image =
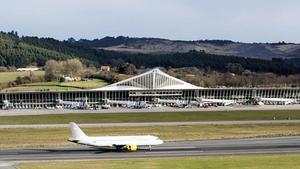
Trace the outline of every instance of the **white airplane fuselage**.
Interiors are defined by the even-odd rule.
[[[198,98],[195,100],[190,101],[180,100],[174,100],[158,99],[157,102],[160,103],[173,103],[177,105],[179,107],[185,107],[187,105],[191,105],[204,104],[217,103],[225,105],[223,106],[227,106],[231,105],[236,104],[236,101],[234,100],[215,99],[210,99]]]
[[[163,143],[162,140],[161,140],[157,137],[149,135],[150,136],[113,136],[93,137],[85,137],[78,139],[74,140],[70,138],[69,141],[75,142],[76,143],[85,145],[101,147],[105,147],[122,146],[130,145],[143,146],[148,146],[159,145]]]
[[[225,105],[223,106],[227,106],[235,104],[237,102],[235,100],[231,100],[219,99],[202,99],[202,102],[205,103],[219,103]]]
[[[293,104],[297,103],[295,99],[278,98],[277,98],[257,98],[256,100],[259,102],[257,103],[263,105],[265,101],[266,102],[272,102],[283,103],[284,105]]]
[[[86,135],[75,123],[71,122],[70,125],[72,135],[69,139],[69,141],[79,144],[98,147],[114,147],[117,149],[126,149],[132,151],[136,151],[138,146],[148,146],[150,147],[155,145],[159,145],[163,143],[163,141],[158,138],[159,137],[149,135],[137,136],[109,136],[91,137]]]

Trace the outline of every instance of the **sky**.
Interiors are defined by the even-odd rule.
[[[0,0],[0,31],[8,31],[15,30],[21,35],[45,37],[51,37],[62,40],[72,37],[76,39],[89,39],[102,38],[106,36],[154,37],[178,40],[224,39],[242,42],[277,42],[282,41],[289,42],[300,43],[300,0]]]

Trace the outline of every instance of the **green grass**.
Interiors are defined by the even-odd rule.
[[[62,82],[64,83],[56,82],[44,82],[34,83],[19,85],[20,86],[4,89],[4,91],[16,92],[19,91],[31,91],[50,90],[56,90],[54,91],[61,90],[65,91],[68,90],[74,90],[89,89],[98,88],[106,85],[109,84],[105,82],[105,81],[97,79],[94,79],[86,81],[70,82]]]
[[[21,71],[23,72],[19,71],[21,72],[0,72],[0,83],[6,83],[10,81],[15,81],[18,76],[22,77],[27,76],[31,75],[30,74],[30,72],[28,71]],[[35,71],[34,74],[38,76],[42,76],[44,75],[44,71]]]
[[[82,128],[85,133],[90,136],[128,135],[154,135],[159,137],[165,141],[196,140],[220,139],[229,138],[244,138],[261,137],[284,136],[293,136],[300,135],[300,124],[266,124],[264,125],[195,125],[173,126],[127,127],[92,127]],[[4,139],[0,139],[0,148],[5,149],[5,148],[26,147],[46,147],[69,146],[75,146],[76,144],[67,141],[70,135],[70,128],[12,128],[10,129],[0,129],[0,138],[6,138]],[[48,139],[50,135],[51,139]]]
[[[83,88],[87,89],[87,88],[91,89],[93,88],[97,88],[108,85],[108,83],[102,80],[97,79],[93,79],[93,80],[86,81],[72,82],[68,82],[60,83],[60,86],[67,86],[72,87]]]
[[[2,91],[8,92],[12,92],[29,91],[43,91],[47,90],[56,91],[67,91],[72,90],[70,91],[76,90],[80,90],[79,88],[69,87],[53,86],[19,86],[17,87],[7,88]]]
[[[193,157],[171,158],[164,158],[160,159],[156,158],[144,159],[137,159],[115,160],[105,160],[75,161],[48,162],[28,163],[19,164],[17,167],[21,169],[81,169],[85,168],[102,169],[169,169],[289,169],[300,169],[300,154],[292,154],[288,155],[262,155],[232,156],[225,156],[203,157]]]
[[[22,86],[56,86],[60,84],[60,82],[38,82],[36,83],[22,84]]]
[[[140,122],[167,122],[190,121],[218,121],[241,120],[272,120],[275,115],[277,120],[283,120],[289,118],[293,120],[300,119],[300,110],[263,110],[261,111],[255,110],[251,111],[227,111],[188,112],[158,112],[136,113],[113,113],[109,114],[93,113],[69,114],[61,114],[39,115],[17,116],[4,116],[0,117],[0,124],[60,124],[69,123],[70,121],[74,121],[78,123],[113,123]]]

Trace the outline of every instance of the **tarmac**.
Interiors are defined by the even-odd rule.
[[[240,139],[215,140],[201,141],[191,141],[169,142],[153,147],[151,151],[146,147],[139,148],[138,151],[132,152],[123,151],[121,152],[117,152],[113,149],[104,149],[82,146],[63,148],[48,148],[16,149],[0,150],[0,160],[2,164],[7,163],[14,163],[30,161],[67,160],[102,159],[119,159],[142,158],[153,158],[174,157],[197,156],[217,156],[234,155],[257,154],[275,154],[296,153],[300,153],[300,137],[296,136],[294,137],[282,137],[262,138]]]
[[[114,107],[109,109],[91,110],[87,110],[65,109],[18,109],[0,110],[0,116],[6,116],[29,115],[35,115],[58,114],[64,114],[87,113],[131,113],[164,112],[171,112],[194,111],[232,111],[237,110],[241,111],[252,110],[300,110],[300,104],[296,104],[294,105],[245,105],[223,106],[216,107],[202,108],[184,108],[164,107],[166,106],[160,107],[156,107],[149,109],[134,109],[128,108]]]
[[[300,124],[300,120],[245,120],[243,121],[197,121],[193,122],[189,121],[185,122],[152,122],[132,123],[102,123],[82,124],[77,124],[81,127],[132,127],[163,126],[167,126],[198,125],[237,125],[258,124]],[[11,128],[64,128],[69,127],[69,124],[25,124],[23,125],[0,125],[0,129]]]
[[[262,138],[240,139],[217,140],[169,142],[159,146],[153,147],[151,151],[146,147],[140,147],[138,151],[134,152],[117,152],[112,149],[106,149],[94,148],[83,146],[55,148],[14,149],[0,150],[0,169],[14,169],[15,165],[21,162],[36,161],[69,160],[98,159],[118,159],[141,158],[154,158],[173,157],[196,156],[242,155],[247,154],[275,154],[300,153],[300,137],[297,136],[293,137],[282,137]],[[114,108],[102,110],[86,110],[58,109],[51,110],[45,109],[20,109],[0,110],[0,116],[36,115],[53,114],[93,113],[135,113],[173,111],[207,111],[260,110],[300,110],[300,104],[295,105],[267,105],[261,106],[245,105],[212,107],[208,108],[181,108],[163,107],[148,109],[140,109]],[[263,120],[259,121],[223,121],[179,122],[140,123],[122,123],[80,124],[81,127],[102,127],[125,126],[170,126],[183,125],[220,124],[226,125],[235,124],[267,124],[290,123],[300,123],[300,120]],[[68,124],[43,124],[41,125],[0,125],[0,128],[34,128],[57,127],[68,127]]]

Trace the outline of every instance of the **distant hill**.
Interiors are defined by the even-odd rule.
[[[91,64],[97,66],[108,63],[114,57],[118,57],[118,53],[107,51],[94,49],[90,48],[80,47],[75,46],[65,41],[61,41],[51,38],[43,38],[24,36],[26,37],[20,37],[16,34],[11,32],[7,33],[3,32],[0,32],[0,66],[8,66],[23,67],[34,63],[40,66],[44,66],[45,62],[51,59],[58,60],[66,60],[72,58],[78,58],[86,64],[88,65]]]
[[[183,41],[173,40],[154,38],[132,38],[121,36],[117,37],[106,37],[101,39],[87,40],[82,39],[78,41],[74,41],[70,42],[78,46],[82,46],[95,48],[99,48],[111,51],[117,51],[122,52],[154,54],[169,53],[184,53],[188,52],[192,50],[199,51],[203,51],[210,54],[235,56],[244,57],[263,59],[270,60],[273,58],[284,58],[282,59],[300,58],[300,44],[286,43],[282,42],[278,43],[246,43],[236,42],[225,40],[210,40],[188,41]]]
[[[22,67],[28,65],[32,63],[36,63],[39,65],[44,65],[47,60],[51,59],[60,60],[72,58],[72,56],[64,53],[62,53],[56,50],[45,48],[27,43],[25,42],[15,34],[13,33],[6,33],[0,32],[0,66],[9,66]]]
[[[43,66],[47,60],[53,59],[56,60],[64,60],[72,58],[78,58],[87,65],[93,65],[97,67],[104,64],[117,67],[127,62],[135,65],[138,67],[144,67],[148,68],[161,66],[166,68],[171,67],[175,68],[186,67],[195,67],[208,70],[215,70],[223,72],[227,72],[229,69],[248,70],[255,72],[271,72],[283,75],[300,73],[300,59],[288,60],[279,59],[267,60],[239,57],[233,55],[225,54],[221,55],[208,53],[203,50],[195,50],[191,47],[189,51],[186,46],[191,46],[195,43],[205,43],[206,45],[217,46],[221,48],[225,46],[236,44],[235,42],[227,41],[199,41],[195,42],[175,41],[151,38],[129,38],[125,37],[111,38],[107,37],[100,40],[88,41],[90,40],[81,40],[77,41],[73,39],[66,41],[61,41],[51,38],[42,38],[26,36],[20,38],[16,32],[0,32],[0,66],[8,66],[23,67],[29,65],[36,64],[39,66]],[[152,52],[121,52],[118,50],[110,51],[108,49],[111,44],[117,46],[121,43],[126,46],[133,46],[139,44],[150,44],[154,47]],[[178,45],[178,48],[169,48],[166,47],[171,44]],[[165,51],[153,52],[159,47]],[[135,46],[134,50],[143,49],[143,47]],[[270,45],[279,46],[284,44],[267,44]]]

